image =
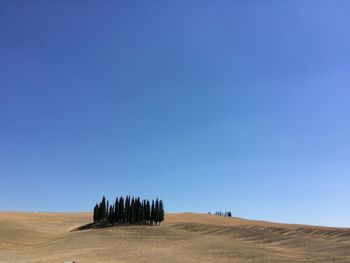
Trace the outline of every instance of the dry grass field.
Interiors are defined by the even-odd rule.
[[[213,215],[188,213],[174,214],[167,214],[164,222],[160,227],[144,226],[117,227],[100,229],[73,230],[91,221],[91,213],[8,213],[2,212],[0,216],[0,262],[62,262],[72,260],[78,263],[101,262],[203,262],[350,262],[350,229],[281,224],[232,218],[221,217]]]

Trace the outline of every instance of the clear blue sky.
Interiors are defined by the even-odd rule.
[[[110,199],[122,194],[140,195],[147,198],[158,197],[164,199],[167,211],[176,212],[184,211],[203,212],[230,209],[235,216],[276,221],[350,227],[350,1],[201,1],[0,1],[0,210],[59,211],[89,211],[104,193]]]

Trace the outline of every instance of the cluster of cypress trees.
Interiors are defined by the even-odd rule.
[[[215,215],[227,217],[231,217],[232,215],[233,214],[229,211],[224,211],[226,212],[221,211],[217,211],[213,214]],[[210,211],[209,214],[211,214]]]
[[[108,200],[103,195],[102,201],[98,204],[95,205],[94,209],[93,218],[94,224],[107,225],[115,225],[134,224],[138,225],[155,224],[157,225],[164,220],[164,208],[163,201],[158,199],[150,201],[148,200],[141,200],[140,197],[134,198],[129,196],[117,198],[116,199],[113,205],[110,205]]]

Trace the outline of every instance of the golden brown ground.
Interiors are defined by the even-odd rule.
[[[237,218],[226,218],[212,215],[187,213],[166,215],[166,220],[160,227],[142,226],[117,227],[101,229],[92,229],[77,231],[72,230],[91,221],[91,214],[87,213],[6,213],[2,212],[0,216],[0,262],[62,262],[70,260],[87,263],[92,262],[170,262],[272,262],[350,262],[350,229],[318,227],[298,225],[288,225],[246,220]]]

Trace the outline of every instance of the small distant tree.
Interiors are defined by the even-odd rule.
[[[232,217],[232,213],[229,211],[224,212],[222,211],[217,211],[213,214],[215,215],[227,217]],[[212,214],[210,212],[207,214]]]

